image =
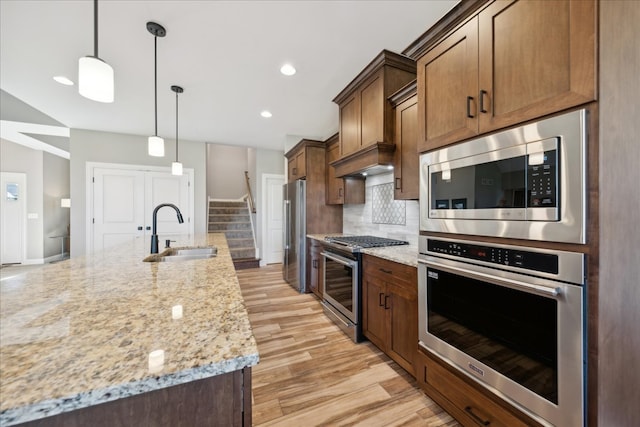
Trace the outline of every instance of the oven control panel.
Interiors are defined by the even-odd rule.
[[[433,239],[428,239],[427,251],[437,254],[442,254],[480,261],[493,264],[501,265],[554,274],[558,274],[558,256],[553,254],[535,252],[533,251],[474,244],[455,242]]]

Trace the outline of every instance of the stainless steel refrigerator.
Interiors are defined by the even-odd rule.
[[[306,183],[303,179],[283,185],[284,213],[284,245],[283,278],[295,289],[302,293],[306,292]]]

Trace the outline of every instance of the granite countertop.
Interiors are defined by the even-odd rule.
[[[418,247],[414,245],[403,245],[399,246],[393,246],[373,248],[365,248],[360,251],[366,254],[415,267],[418,265],[417,258],[418,260]],[[307,237],[318,241],[323,242],[327,236],[345,236],[349,234],[332,233],[334,234],[308,234]]]
[[[175,236],[175,246],[217,246],[217,257],[176,262],[142,263],[149,250],[149,241],[142,239],[95,254],[46,265],[41,268],[0,282],[0,425],[11,425],[233,371],[258,364],[258,351],[224,234],[209,234],[200,236]],[[164,365],[151,369],[149,362],[150,352],[164,349]],[[181,318],[172,308],[182,305]]]

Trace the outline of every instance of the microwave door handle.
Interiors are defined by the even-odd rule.
[[[500,278],[487,274],[470,270],[464,268],[447,266],[419,260],[419,262],[427,265],[450,273],[463,275],[470,278],[484,281],[505,287],[549,298],[557,299],[560,294],[560,288],[551,288],[510,279]]]
[[[328,259],[329,259],[338,263],[345,266],[353,268],[355,263],[356,262],[349,262],[331,255],[326,252],[322,252],[321,255]]]

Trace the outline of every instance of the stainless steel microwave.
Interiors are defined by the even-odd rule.
[[[420,157],[420,231],[428,231],[571,243],[586,243],[586,111],[583,109],[423,154]]]

